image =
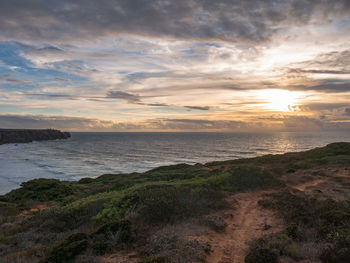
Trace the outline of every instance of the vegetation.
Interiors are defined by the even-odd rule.
[[[17,203],[29,200],[34,200],[42,202],[46,201],[50,201],[54,200],[59,201],[73,193],[72,189],[67,185],[55,179],[35,179],[30,181],[22,183],[20,188],[12,191],[5,196],[5,200],[9,202],[13,202]]]
[[[52,248],[47,257],[45,260],[41,261],[43,263],[50,263],[48,262],[57,263],[61,263],[68,262],[72,260],[78,255],[86,249],[88,244],[87,237],[88,236],[84,233],[76,233],[78,234],[73,234],[68,237],[58,244]]]
[[[280,256],[290,257],[296,260],[300,257],[307,259],[308,255],[299,256],[297,247],[301,246],[305,243],[313,243],[315,247],[320,248],[315,253],[322,262],[336,263],[343,262],[350,262],[350,200],[346,201],[337,201],[329,199],[321,200],[302,194],[297,195],[286,192],[276,194],[272,195],[270,199],[259,202],[262,206],[276,210],[285,221],[287,226],[285,230],[281,233],[258,240],[251,248],[251,253],[263,248],[275,253]]]
[[[204,262],[211,249],[208,243],[185,239],[183,234],[184,228],[175,228],[183,222],[191,224],[190,228],[207,227],[220,233],[225,230],[226,224],[223,219],[211,214],[227,207],[226,196],[231,194],[262,189],[284,189],[285,185],[281,175],[292,175],[299,170],[328,165],[343,167],[350,164],[350,144],[329,144],[329,146],[301,153],[290,153],[282,155],[269,155],[256,158],[192,165],[184,164],[160,167],[144,173],[118,174],[106,174],[96,178],[84,178],[76,182],[67,182],[50,179],[36,179],[23,183],[20,188],[0,197],[0,258],[5,262],[99,262],[98,257],[107,254],[131,250],[136,251],[140,263],[173,262]],[[251,245],[251,250],[246,258],[246,262],[277,262],[279,257],[287,257],[292,260],[307,258],[300,250],[300,245],[309,242],[319,243],[317,256],[325,262],[349,262],[350,232],[350,201],[321,200],[298,193],[290,193],[282,191],[261,202],[261,206],[276,210],[286,222],[286,229],[280,233],[264,237]],[[312,176],[325,176],[321,172]]]

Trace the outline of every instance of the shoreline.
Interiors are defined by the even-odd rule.
[[[0,129],[0,145],[6,144],[29,143],[35,141],[57,140],[58,139],[67,139],[71,137],[71,134],[68,132],[63,132],[58,130],[52,129]]]
[[[86,177],[74,182],[51,179],[35,179],[22,183],[21,187],[0,197],[0,231],[2,248],[0,255],[6,262],[21,262],[25,259],[40,263],[91,262],[97,263],[120,262],[136,263],[193,262],[215,263],[220,262],[279,262],[278,259],[286,259],[290,262],[304,261],[313,262],[326,256],[325,262],[348,262],[340,260],[347,256],[347,232],[342,231],[344,227],[350,230],[349,214],[350,204],[350,143],[333,143],[328,145],[301,152],[295,152],[191,165],[181,164],[158,167],[142,173],[116,174],[104,174],[96,178]],[[305,251],[302,244],[306,238],[311,245],[313,251]],[[343,235],[331,236],[334,230]]]

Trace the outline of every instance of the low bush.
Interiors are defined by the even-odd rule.
[[[21,188],[13,190],[9,193],[4,196],[10,202],[16,202],[32,200],[41,201],[41,202],[48,201],[60,201],[64,198],[74,193],[71,188],[63,182],[55,179],[45,179],[36,179],[25,182],[21,184]]]
[[[167,232],[159,232],[161,233],[156,233],[147,239],[147,244],[143,247],[142,252],[145,256],[145,258],[139,262],[150,262],[179,263],[177,262],[185,263],[200,262],[204,262],[207,255],[211,249],[209,243],[192,240],[191,241],[185,240],[176,234]]]
[[[278,261],[278,255],[274,252],[268,249],[264,249],[260,248],[262,249],[257,249],[251,250],[245,258],[245,263],[277,263]]]
[[[80,254],[87,249],[88,243],[88,236],[84,233],[77,233],[71,235],[58,244],[52,248],[47,257],[47,258],[41,261],[43,263],[63,263],[72,261],[76,256]]]
[[[80,227],[89,225],[93,223],[93,217],[97,215],[104,207],[106,200],[103,198],[99,199],[95,199],[82,201],[77,204],[71,204],[64,206],[59,207],[59,206],[48,209],[34,216],[31,220],[31,225],[38,225],[39,228],[44,231],[48,231],[59,232],[76,229]]]
[[[270,171],[263,168],[257,166],[245,165],[232,166],[228,171],[227,171],[218,176],[214,176],[209,178],[207,182],[225,191],[234,192],[239,192],[260,189],[264,189],[273,187],[282,186],[281,182],[276,175],[275,175]]]
[[[226,229],[227,225],[227,224],[221,217],[217,216],[208,216],[204,218],[203,223],[208,226],[212,229],[216,231],[217,232],[222,232]]]
[[[213,174],[209,171],[211,170],[204,169],[204,166],[200,164],[195,165],[181,164],[176,164],[178,165],[165,166],[159,167],[151,170],[145,173],[146,176],[152,181],[174,181],[185,180],[194,178],[199,177],[206,177]]]
[[[279,233],[273,234],[259,239],[252,243],[250,247],[250,251],[247,256],[245,260],[246,263],[250,263],[257,262],[255,263],[264,262],[278,262],[279,256],[288,257],[298,261],[299,257],[297,250],[293,247],[292,243],[292,239],[287,236],[283,231]]]
[[[138,210],[139,217],[150,223],[172,223],[189,217],[198,216],[209,213],[215,209],[219,209],[223,207],[224,204],[222,199],[223,195],[219,192],[215,191],[214,189],[202,187],[198,188],[194,188],[183,186],[174,186],[174,187],[143,189],[138,192],[139,199]]]
[[[131,228],[131,222],[124,220],[119,221],[111,222],[105,224],[101,226],[90,235],[93,250],[95,254],[99,255],[103,255],[116,249],[122,248],[126,245],[133,241],[134,237]]]
[[[156,256],[150,256],[152,257],[147,257],[142,259],[137,262],[139,263],[165,263],[167,262],[165,258],[164,257]]]
[[[350,227],[349,227],[345,229],[340,229],[343,231],[333,233],[331,238],[333,243],[323,250],[321,257],[322,261],[328,263],[345,263],[350,262]]]
[[[273,194],[271,199],[258,203],[264,207],[276,209],[280,215],[284,218],[287,224],[286,233],[290,238],[296,242],[308,242],[328,244],[327,248],[322,249],[320,259],[324,262],[329,263],[350,262],[350,202],[348,201],[320,200],[304,195],[294,195],[290,193]],[[290,251],[291,258],[298,251]]]
[[[106,205],[105,209],[96,218],[104,221],[117,218],[122,219],[128,213],[132,213],[141,220],[147,223],[172,223],[179,220],[195,216],[198,216],[209,213],[215,209],[219,209],[225,207],[224,195],[218,190],[212,187],[198,185],[195,187],[183,185],[167,185],[162,184],[158,185],[146,186],[133,190],[129,190],[119,195]]]

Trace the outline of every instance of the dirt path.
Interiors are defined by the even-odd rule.
[[[208,235],[208,240],[211,244],[213,251],[207,259],[207,263],[239,263],[243,262],[248,249],[248,243],[251,241],[264,235],[273,233],[281,230],[283,226],[281,221],[274,216],[272,211],[262,209],[258,204],[258,200],[260,200],[264,194],[273,193],[268,191],[259,191],[255,192],[238,194],[231,197],[232,201],[235,205],[232,209],[226,210],[223,216],[228,226],[224,233],[217,233],[213,232]],[[231,214],[235,216],[230,216]]]
[[[316,186],[320,184],[329,180],[329,178],[320,178],[322,179],[318,179],[306,182],[302,184],[294,185],[295,186],[291,185],[290,187],[294,189],[296,189],[303,192],[308,188]]]
[[[209,263],[244,263],[244,259],[248,251],[249,243],[250,242],[265,235],[275,233],[283,229],[283,222],[275,216],[273,211],[267,210],[258,205],[258,201],[264,198],[264,195],[273,193],[278,191],[257,191],[255,192],[243,193],[234,195],[228,200],[233,206],[229,209],[224,211],[220,216],[224,218],[227,224],[227,227],[224,233],[210,232],[206,238],[211,244],[213,252],[208,256],[207,261]],[[322,178],[292,186],[289,186],[300,191],[304,191],[310,187],[316,186],[326,181],[326,178]]]
[[[266,235],[282,231],[284,226],[282,220],[277,218],[273,211],[264,209],[258,205],[258,201],[265,198],[263,196],[273,193],[278,192],[277,190],[259,191],[236,194],[229,197],[228,201],[231,207],[215,215],[222,217],[228,225],[224,232],[220,233],[212,231],[194,237],[195,239],[209,242],[211,246],[212,252],[207,258],[207,263],[244,263],[244,259],[249,249],[249,242]],[[100,258],[103,262],[108,263],[117,262],[128,263],[137,261],[136,255],[127,253],[123,255],[119,254],[111,255]],[[304,191],[328,180],[325,178],[309,181],[295,185],[287,185],[292,189],[296,189],[300,191]]]

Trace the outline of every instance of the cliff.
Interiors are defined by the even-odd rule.
[[[70,133],[66,132],[62,132],[58,130],[50,129],[42,129],[38,130],[28,129],[0,129],[0,146],[1,144],[12,143],[26,143],[34,141],[52,140],[61,139],[66,139],[70,137]]]

